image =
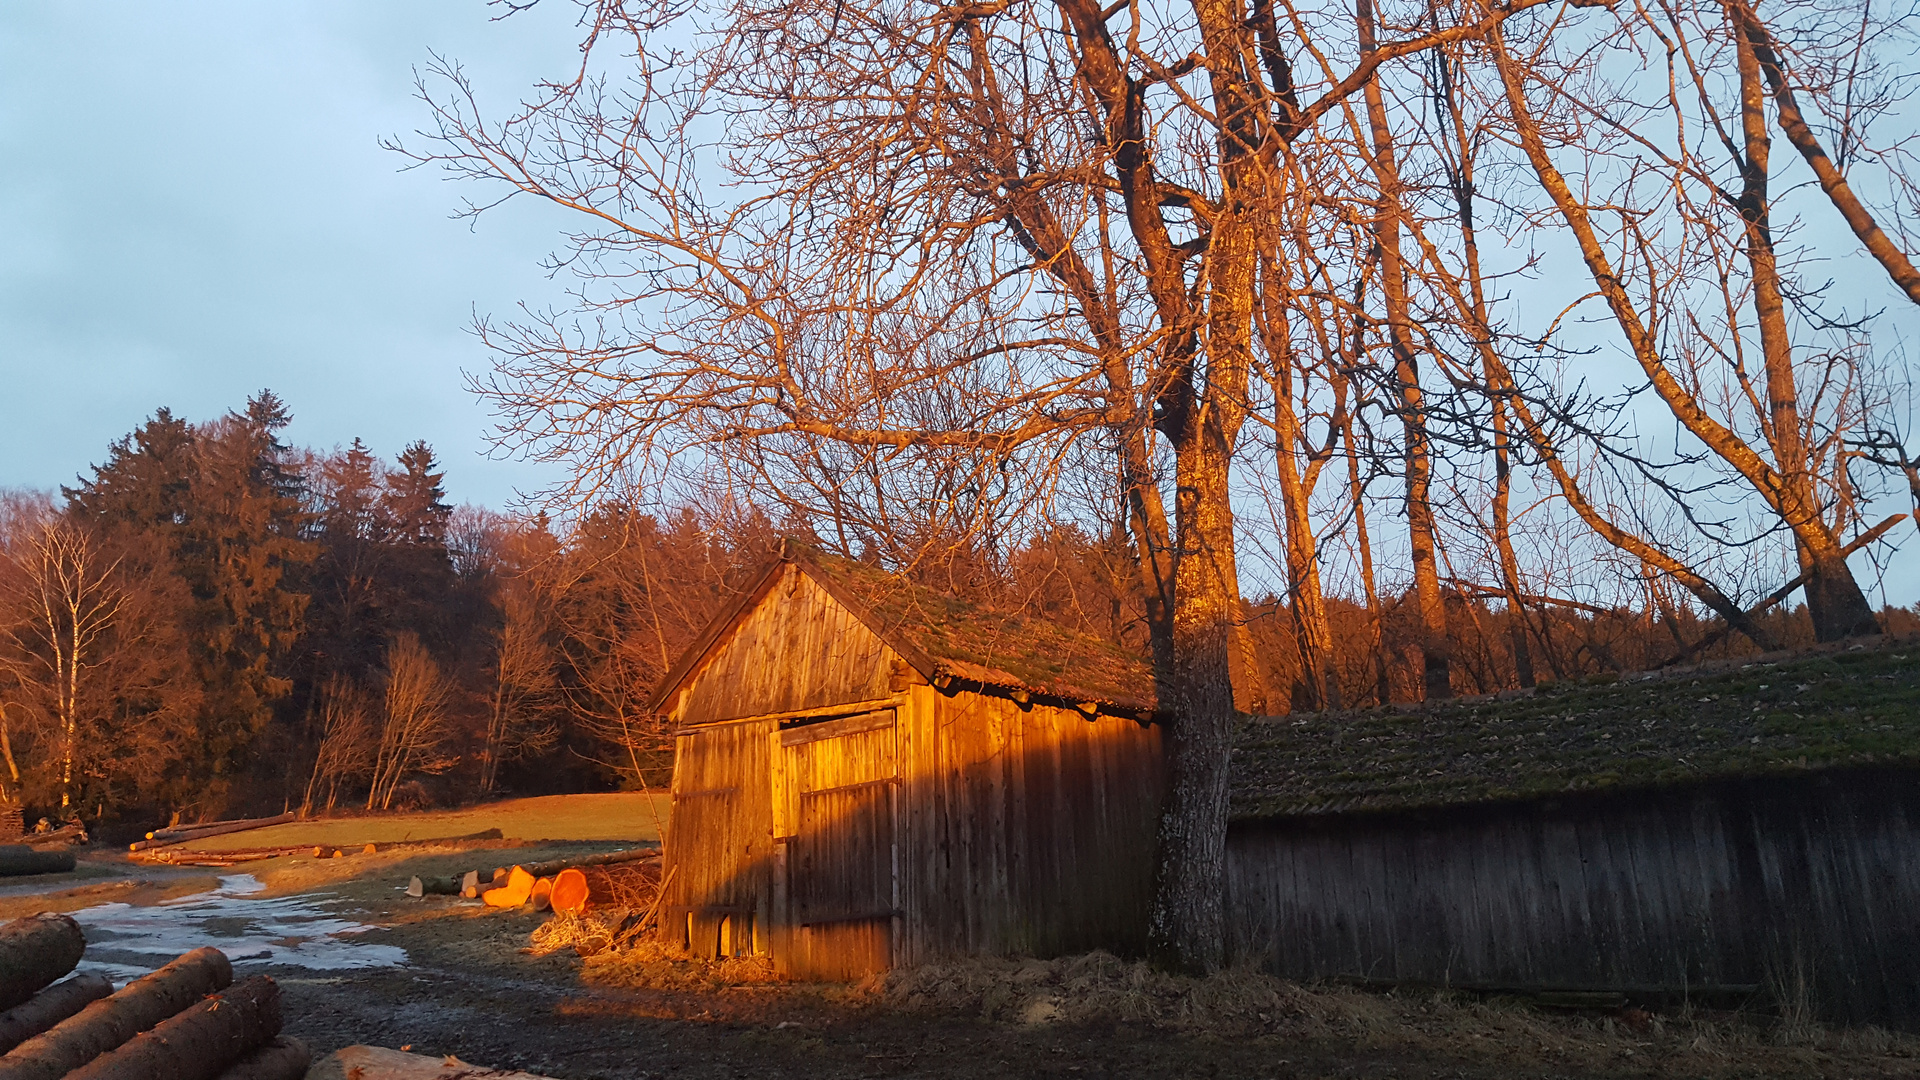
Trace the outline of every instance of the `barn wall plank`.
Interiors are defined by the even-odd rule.
[[[1338,815],[1236,823],[1228,836],[1228,901],[1231,957],[1292,979],[1346,977],[1486,988],[1607,990],[1672,998],[1740,996],[1755,987],[1779,1000],[1808,1005],[1826,1019],[1920,1028],[1920,876],[1920,772],[1883,768],[1729,782],[1682,789],[1386,815]]]

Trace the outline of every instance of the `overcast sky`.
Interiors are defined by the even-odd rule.
[[[359,437],[384,457],[423,437],[443,456],[453,499],[502,506],[545,475],[526,463],[485,459],[486,410],[463,389],[461,371],[484,367],[484,353],[465,331],[473,310],[497,312],[556,293],[537,265],[557,235],[557,219],[529,202],[488,216],[475,229],[447,218],[462,193],[431,171],[400,172],[401,158],[378,147],[380,136],[411,133],[428,115],[413,95],[412,72],[434,50],[459,58],[504,105],[574,56],[573,4],[553,3],[499,26],[480,0],[141,3],[105,2],[0,5],[0,486],[56,487],[102,459],[107,445],[163,405],[196,422],[213,417],[269,386],[292,406],[291,441],[326,448]]]
[[[566,71],[576,56],[575,5],[552,1],[499,25],[483,0],[367,0],[155,3],[97,2],[0,4],[0,487],[57,488],[104,458],[106,447],[163,405],[195,422],[215,417],[268,386],[292,407],[291,442],[327,449],[359,437],[389,460],[409,441],[425,438],[442,456],[452,499],[502,507],[555,478],[546,467],[486,457],[487,411],[464,387],[462,372],[485,368],[486,355],[466,331],[474,311],[499,314],[559,297],[538,266],[565,224],[558,212],[524,200],[490,213],[474,227],[448,218],[466,190],[379,148],[381,136],[408,135],[429,116],[413,93],[413,70],[436,52],[462,61],[494,112],[509,106],[539,77]],[[1914,316],[1865,257],[1851,251],[1832,265],[1854,307],[1886,307],[1904,324]],[[1883,597],[1899,604],[1920,601],[1920,557],[1895,555]],[[1863,555],[1855,560],[1869,583],[1877,578]],[[1902,510],[1897,496],[1871,516]]]

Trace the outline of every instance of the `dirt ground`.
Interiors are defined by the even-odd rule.
[[[1051,962],[985,961],[899,973],[852,988],[780,984],[758,963],[699,964],[646,946],[582,958],[569,948],[538,956],[531,937],[545,916],[497,911],[453,897],[406,898],[400,890],[410,874],[444,874],[613,845],[499,845],[318,860],[295,856],[213,871],[132,864],[118,855],[89,855],[79,875],[16,882],[0,890],[0,917],[48,909],[76,911],[89,927],[201,917],[194,932],[258,941],[250,914],[294,907],[326,916],[338,943],[405,951],[397,965],[333,969],[286,961],[307,938],[284,937],[236,966],[244,974],[273,974],[283,987],[287,1030],[322,1051],[364,1042],[568,1078],[786,1078],[1195,1077],[1305,1078],[1888,1077],[1920,1076],[1920,1040],[1873,1031],[1837,1032],[1756,1015],[1549,1011],[1522,1003],[1422,992],[1387,994],[1333,987],[1302,988],[1242,971],[1199,981],[1173,978],[1100,954]],[[90,929],[89,957],[131,963],[116,935]],[[223,888],[217,911],[192,899]]]

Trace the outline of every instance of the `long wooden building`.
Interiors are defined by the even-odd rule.
[[[653,704],[677,733],[662,926],[703,955],[769,954],[783,973],[800,978],[844,979],[953,954],[1057,955],[1097,948],[1137,951],[1144,946],[1157,819],[1164,789],[1162,727],[1155,722],[1152,672],[1129,650],[1037,620],[987,613],[864,565],[789,548],[713,623],[664,680]]]

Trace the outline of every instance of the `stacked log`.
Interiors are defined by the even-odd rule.
[[[148,834],[148,838],[130,845],[129,850],[136,852],[209,838],[215,836],[267,827],[291,822],[297,819],[297,815],[290,813],[269,817],[208,823],[203,825],[156,830]]]
[[[67,1080],[216,1080],[231,1066],[252,1055],[279,1035],[282,1022],[279,989],[270,977],[256,976],[233,985],[219,995],[203,999],[67,1074]]]
[[[74,970],[84,950],[85,940],[78,924],[68,915],[42,914],[12,921],[0,927],[0,1009],[11,1009],[29,1001],[38,992]]]
[[[97,975],[79,975],[48,987],[21,1004],[0,1014],[0,1054],[4,1054],[27,1040],[48,1030],[93,1002],[112,994],[111,981]]]
[[[279,1038],[281,1023],[279,987],[262,975],[233,984],[231,964],[221,951],[206,947],[189,952],[113,994],[105,980],[83,975],[49,987],[0,1017],[0,1076],[2,1080],[297,1080],[304,1075],[311,1055],[299,1040]],[[5,986],[5,942],[15,939],[46,945],[73,966],[79,957],[68,944],[62,916],[42,916],[0,928],[0,986]],[[27,972],[26,982],[40,979],[44,966]]]
[[[479,899],[492,908],[516,908],[532,902],[536,910],[576,914],[585,909],[590,894],[583,868],[601,868],[656,858],[660,855],[659,845],[653,844],[615,852],[558,859],[546,862],[495,868],[490,882],[478,871],[470,871],[462,876],[415,876],[408,881],[405,894],[416,899],[431,895],[458,895],[467,899]]]

